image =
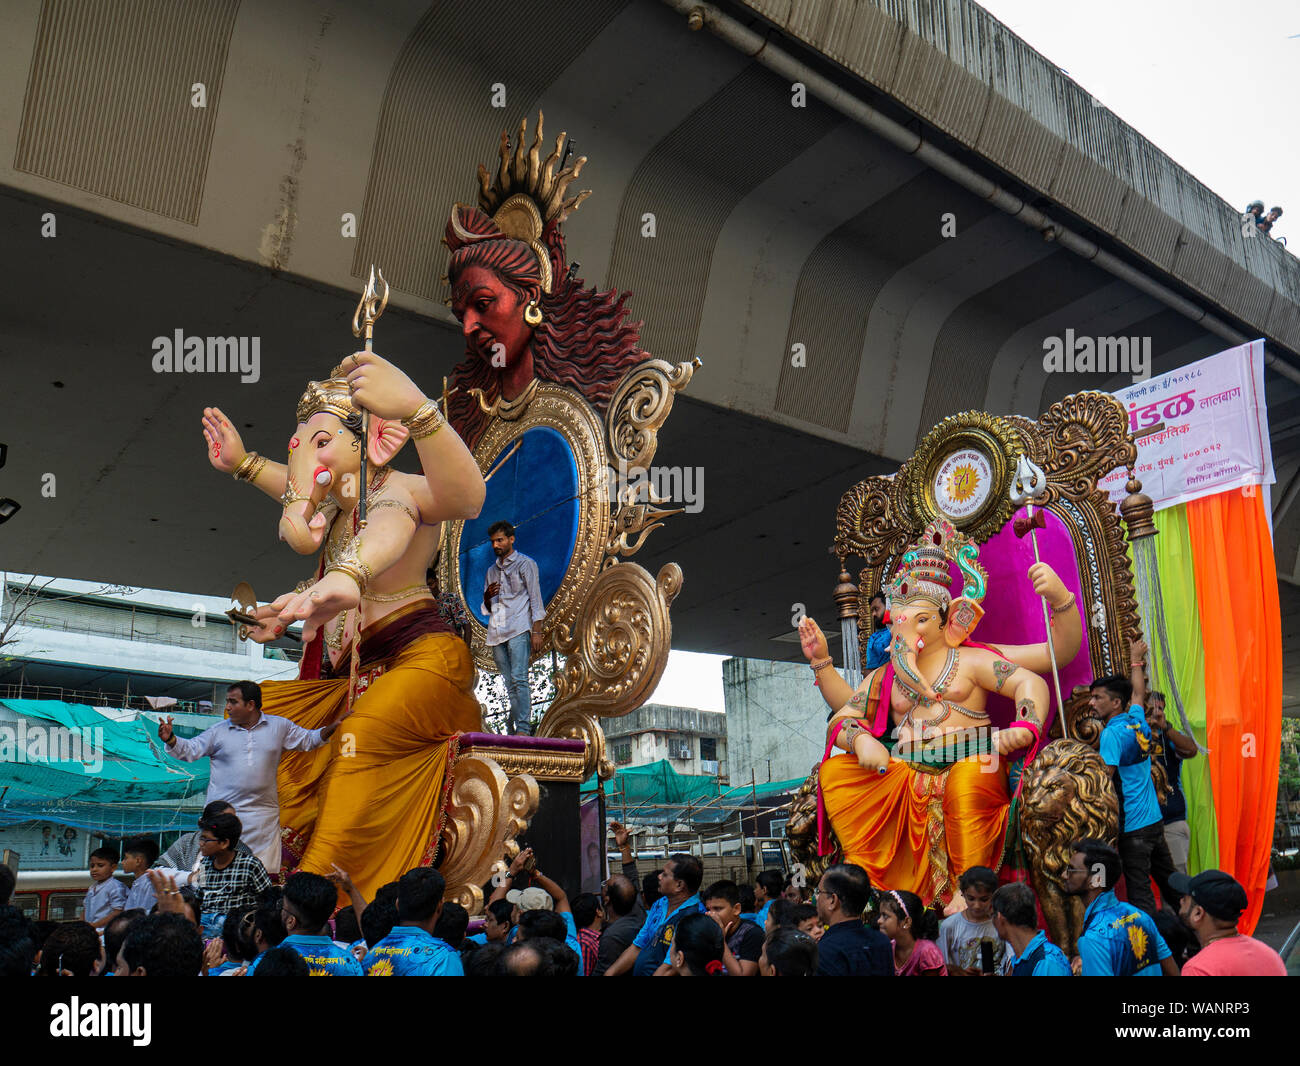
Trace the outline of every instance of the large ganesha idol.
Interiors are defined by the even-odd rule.
[[[304,622],[304,652],[299,681],[265,683],[263,709],[313,729],[347,718],[326,748],[287,755],[280,764],[278,783],[284,843],[302,870],[326,874],[339,865],[367,897],[409,868],[431,861],[439,836],[449,744],[454,734],[480,728],[480,708],[472,693],[474,666],[469,649],[443,617],[424,579],[446,521],[477,515],[485,488],[477,465],[452,428],[402,371],[372,352],[358,352],[336,367],[327,380],[310,382],[298,402],[285,465],[245,450],[231,419],[217,408],[206,409],[203,424],[212,466],[254,486],[281,503],[280,537],[299,553],[319,556],[313,576],[257,611],[248,638],[266,644],[297,619]],[[423,474],[395,472],[388,464],[408,441],[415,444]],[[362,448],[367,456],[366,520],[360,521]]]
[[[827,754],[819,771],[820,807],[848,862],[863,866],[874,884],[914,892],[926,902],[951,903],[960,874],[972,865],[999,868],[1008,826],[1012,767],[1047,741],[1048,686],[1040,675],[1051,669],[1047,643],[991,646],[969,639],[982,616],[988,576],[977,560],[977,547],[944,519],[935,519],[901,560],[893,581],[885,587],[892,632],[889,662],[868,674],[856,691],[833,669],[824,635],[811,618],[800,625],[802,646],[815,671],[822,696],[833,710],[827,733]],[[1035,563],[1027,573],[1036,594],[1044,595],[1054,611],[1053,628],[1058,662],[1068,664],[1081,648],[1082,626],[1075,599],[1048,564]],[[993,730],[985,704],[992,693],[1011,698],[1017,715],[1007,728]],[[961,597],[952,599],[950,562],[957,564],[964,579]]]

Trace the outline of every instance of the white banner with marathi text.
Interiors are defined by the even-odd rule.
[[[1255,340],[1113,393],[1128,410],[1130,429],[1137,441],[1138,459],[1135,469],[1144,493],[1153,499],[1156,511],[1235,488],[1271,484],[1275,481],[1263,384],[1263,340]],[[1127,472],[1117,469],[1100,482],[1116,505],[1126,497]]]

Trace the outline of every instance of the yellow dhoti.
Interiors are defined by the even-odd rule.
[[[929,904],[936,898],[948,904],[962,872],[973,866],[999,867],[1008,819],[1007,765],[1002,759],[992,766],[976,757],[965,758],[939,773],[918,770],[898,760],[891,761],[885,775],[863,769],[854,756],[844,753],[823,760],[819,774],[825,810],[845,855],[843,861],[859,865],[868,872],[873,886],[911,891]]]
[[[418,635],[382,660],[364,661],[371,634],[363,638],[361,673],[370,682],[328,745],[312,752],[286,754],[279,766],[278,783],[282,821],[288,846],[301,852],[300,870],[328,875],[337,863],[368,900],[377,889],[413,867],[433,861],[444,799],[449,742],[456,733],[477,730],[481,724],[480,706],[473,695],[474,664],[468,646],[454,634],[442,632]],[[269,682],[263,685],[265,712],[286,716],[306,728],[318,728],[338,719],[345,710],[349,681],[345,678],[325,681]]]

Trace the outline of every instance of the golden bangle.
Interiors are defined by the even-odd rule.
[[[365,564],[357,560],[350,561],[341,560],[326,568],[325,574],[340,572],[352,579],[357,585],[360,593],[364,593],[367,583],[373,575]]]
[[[1067,610],[1075,606],[1078,597],[1074,594],[1071,594],[1068,600],[1059,606],[1053,607],[1053,611],[1058,612]]]
[[[833,658],[829,656],[823,659],[814,661],[809,664],[814,673],[818,672],[828,666],[833,665]]]
[[[249,451],[231,474],[237,481],[253,482],[266,464],[267,460],[254,451]]]
[[[413,414],[401,420],[402,424],[410,431],[411,439],[416,440],[427,438],[440,430],[445,423],[445,419],[434,402],[427,399]]]

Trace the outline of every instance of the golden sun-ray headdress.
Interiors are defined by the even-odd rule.
[[[502,131],[499,152],[500,163],[494,177],[482,163],[478,168],[479,192],[478,209],[489,216],[496,232],[482,232],[467,225],[475,209],[457,202],[452,208],[449,230],[458,247],[503,236],[526,243],[533,251],[539,263],[542,291],[549,294],[553,291],[554,279],[550,252],[543,242],[543,236],[549,226],[563,222],[592,191],[585,189],[572,198],[565,198],[569,184],[577,178],[587,160],[584,155],[557,172],[555,168],[562,161],[567,134],[563,132],[557,137],[553,151],[543,161],[540,155],[543,139],[543,114],[539,111],[535,137],[526,151],[526,119],[521,119],[512,152],[508,134]]]

